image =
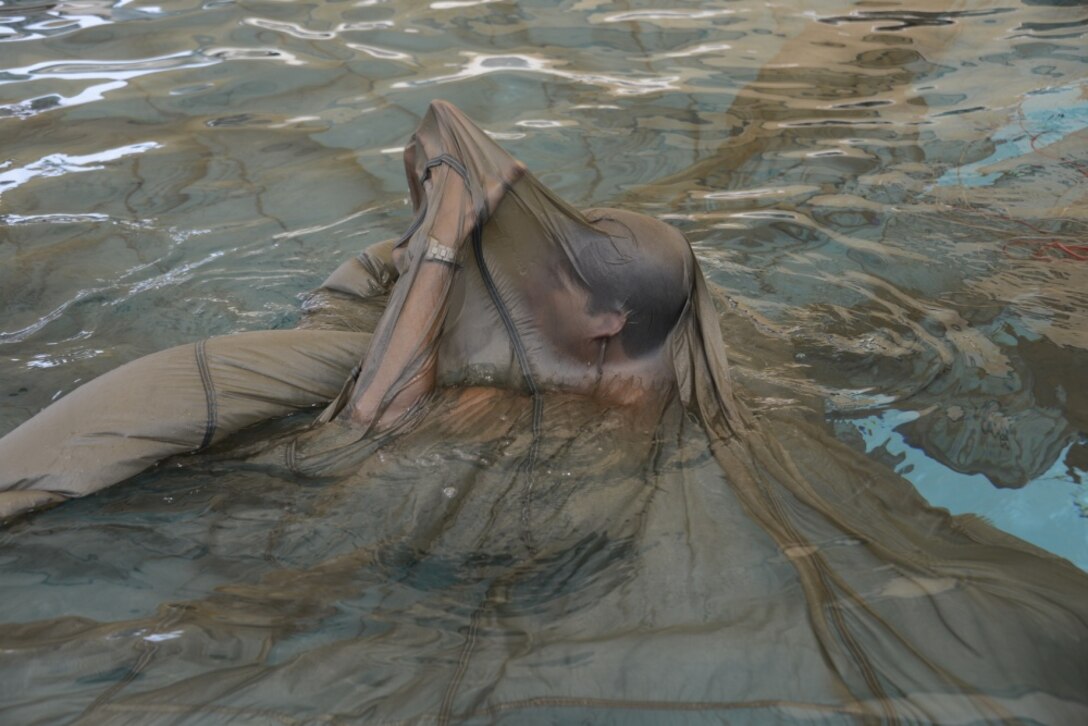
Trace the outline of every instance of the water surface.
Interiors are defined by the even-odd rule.
[[[739,2],[275,2],[86,0],[0,3],[0,432],[5,432],[82,382],[144,354],[211,335],[294,325],[299,296],[360,247],[401,233],[411,217],[399,151],[432,98],[456,103],[574,205],[624,206],[666,218],[689,235],[707,271],[735,303],[737,376],[754,391],[782,383],[821,398],[839,436],[899,470],[934,504],[973,513],[1088,569],[1088,386],[1088,52],[1088,10],[1076,3],[1038,0]],[[276,521],[297,502],[289,481],[253,493],[240,479],[170,471],[33,518],[2,535],[9,568],[0,616],[14,622],[69,614],[111,621],[142,614],[175,599],[197,597],[260,566],[268,546],[245,521]],[[792,398],[764,397],[763,408],[800,406]]]

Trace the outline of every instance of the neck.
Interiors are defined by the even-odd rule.
[[[634,359],[621,355],[609,360],[607,356],[601,367],[600,376],[592,395],[603,402],[627,407],[644,412],[648,415],[657,416],[675,388],[673,372],[662,350],[650,356]]]

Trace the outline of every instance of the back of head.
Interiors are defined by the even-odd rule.
[[[665,223],[645,215],[625,210],[601,208],[586,210],[584,214],[593,227],[607,235],[607,242],[598,238],[575,250],[572,262],[589,292],[592,312],[621,311],[626,314],[626,324],[618,336],[628,357],[638,358],[660,348],[680,317],[691,294],[694,259],[689,243],[679,231]]]

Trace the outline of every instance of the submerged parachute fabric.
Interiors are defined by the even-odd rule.
[[[1075,723],[1088,721],[1088,577],[1068,563],[975,520],[929,508],[907,481],[829,436],[819,417],[785,409],[746,410],[730,380],[717,310],[689,247],[680,234],[658,221],[620,210],[576,211],[558,199],[456,109],[437,102],[405,151],[416,220],[396,251],[400,273],[359,374],[321,389],[343,392],[308,429],[234,451],[243,482],[303,481],[279,524],[230,518],[242,541],[263,543],[260,569],[242,580],[228,567],[215,591],[121,623],[71,618],[0,626],[0,681],[13,718],[30,722],[59,697],[87,723],[197,723],[205,720],[518,723]],[[370,287],[333,289],[350,308]],[[427,256],[435,243],[455,250],[455,263]]]

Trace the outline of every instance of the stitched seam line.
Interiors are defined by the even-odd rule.
[[[195,346],[196,361],[205,395],[207,411],[207,417],[204,436],[197,450],[206,448],[211,442],[215,434],[218,416],[217,399],[207,358],[206,347],[206,340],[201,340]]]

